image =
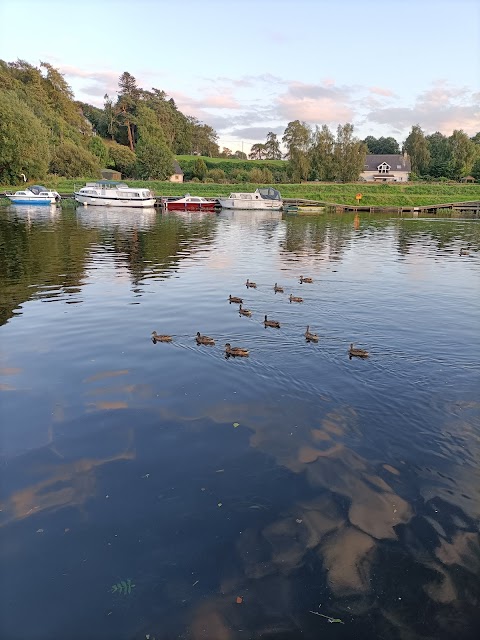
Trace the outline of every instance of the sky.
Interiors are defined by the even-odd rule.
[[[356,136],[394,136],[401,144],[414,124],[419,124],[427,134],[438,130],[449,136],[454,129],[463,129],[471,136],[480,130],[480,0],[88,0],[0,0],[0,59],[11,62],[19,58],[37,66],[42,60],[51,63],[64,74],[77,99],[101,107],[105,93],[115,97],[120,74],[128,70],[143,89],[162,88],[183,112],[213,127],[219,135],[219,146],[249,152],[252,143],[264,142],[270,130],[281,137],[289,121],[298,119],[312,126],[326,124],[334,131],[339,124],[353,123]]]

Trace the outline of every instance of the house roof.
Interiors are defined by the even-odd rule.
[[[174,160],[173,165],[173,172],[174,176],[176,174],[184,175],[184,173],[179,164],[177,160]]]
[[[410,159],[408,155],[405,156],[401,154],[367,154],[365,162],[365,171],[377,171],[378,166],[385,162],[389,165],[392,171],[400,170],[410,172],[411,170],[411,166]],[[396,168],[400,166],[400,169]]]

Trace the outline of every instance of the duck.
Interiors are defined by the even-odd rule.
[[[240,315],[246,316],[250,317],[252,314],[251,310],[245,309],[243,309],[241,304],[240,303],[239,310]]]
[[[275,293],[280,292],[278,293],[283,293],[284,291],[283,287],[282,286],[278,286],[277,283],[275,283],[274,288]]]
[[[290,303],[293,302],[299,303],[303,303],[303,298],[299,297],[296,297],[291,294],[290,293],[289,299]]]
[[[467,256],[469,255],[469,251],[467,249],[461,248],[460,251],[460,256]]]
[[[311,341],[318,342],[318,335],[310,332],[309,330],[309,326],[308,324],[306,330],[305,334],[304,334],[307,341]]]
[[[202,335],[197,330],[196,339],[197,344],[209,345],[214,346],[216,341],[212,338],[204,335]]]
[[[156,343],[159,342],[172,342],[172,336],[163,334],[159,334],[158,335],[156,331],[153,331],[151,335],[152,335],[152,342]]]
[[[254,282],[250,282],[248,278],[247,277],[246,284],[245,282],[247,288],[257,288],[257,284]]]
[[[267,327],[280,328],[280,323],[277,321],[272,320],[268,320],[267,315],[265,315],[264,320],[264,326]]]
[[[239,297],[229,295],[229,303],[234,303],[241,304],[243,303],[243,299]]]
[[[238,347],[231,347],[230,343],[226,343],[225,346],[225,351],[227,358],[228,356],[241,357],[248,357],[250,352],[246,349]]]
[[[350,357],[354,356],[356,357],[365,358],[369,357],[369,353],[366,350],[358,348],[354,348],[354,346],[352,342],[350,345],[349,351],[349,355]]]
[[[313,279],[310,277],[304,277],[302,274],[300,277],[300,284],[307,283],[313,283]]]

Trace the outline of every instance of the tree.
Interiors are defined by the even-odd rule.
[[[85,149],[76,145],[69,140],[65,140],[55,148],[49,169],[50,172],[69,178],[84,177],[98,177],[100,173],[100,166],[96,157]]]
[[[194,163],[192,172],[193,176],[198,178],[200,180],[204,180],[207,175],[207,167],[205,163],[201,158],[197,158]]]
[[[99,164],[104,167],[106,166],[109,158],[108,149],[99,136],[93,136],[90,140],[88,144],[88,149],[93,155],[97,157]]]
[[[367,136],[363,142],[367,145],[369,154],[400,154],[400,148],[398,143],[395,138],[391,137],[381,137],[377,139],[372,136]]]
[[[427,173],[435,178],[445,177],[452,178],[452,160],[450,143],[447,137],[438,131],[425,137],[430,155],[430,160]]]
[[[357,180],[364,167],[367,153],[367,146],[361,141],[353,136],[354,125],[347,123],[343,126],[339,125],[337,129],[337,136],[335,142],[334,152],[335,164],[335,178],[342,182],[352,182]]]
[[[295,148],[290,151],[290,157],[288,165],[288,172],[293,183],[298,183],[308,179],[310,171],[310,161],[307,153]]]
[[[226,147],[224,147],[222,152],[220,153],[220,157],[227,158],[231,158],[232,156],[232,150]]]
[[[278,159],[282,159],[282,153],[280,149],[280,145],[277,138],[276,134],[272,132],[268,132],[266,142],[264,146],[265,150],[265,155],[266,159],[271,159],[273,160]]]
[[[234,157],[238,159],[247,160],[247,154],[242,151],[237,150],[234,154]]]
[[[48,130],[28,106],[21,101],[13,91],[1,91],[0,92],[0,179],[3,184],[18,184],[22,173],[29,179],[43,178],[46,174],[50,157],[50,151],[48,141]]]
[[[131,177],[134,175],[136,164],[136,154],[124,145],[116,144],[109,146],[109,155],[114,164],[114,168],[118,171],[122,173],[123,176],[127,177]]]
[[[334,154],[335,140],[334,136],[326,124],[320,130],[318,125],[312,135],[312,143],[309,152],[311,170],[320,181],[333,181],[335,178],[335,165]]]
[[[423,131],[419,125],[414,125],[404,144],[404,148],[410,156],[412,171],[417,174],[421,175],[425,174],[428,169],[430,161],[430,154],[427,141],[426,140]]]
[[[477,182],[480,182],[480,157],[475,160],[475,161],[472,167],[471,173],[472,177],[474,177]]]
[[[448,139],[451,151],[451,160],[453,177],[458,180],[460,178],[469,174],[471,170],[476,154],[475,144],[473,143],[465,132],[461,130],[454,130],[452,134]]]
[[[118,129],[118,124],[117,117],[113,103],[108,94],[104,94],[104,109],[106,125],[106,132],[111,138],[113,140]]]
[[[168,148],[163,138],[152,136],[148,134],[142,134],[136,146],[136,154],[137,158],[136,169],[137,176],[142,179],[147,179],[166,180],[172,175],[174,158],[172,153]]]
[[[220,183],[225,180],[225,172],[221,169],[212,169],[207,171],[207,177],[211,178],[212,179],[214,183]]]
[[[118,82],[119,88],[119,97],[117,103],[117,110],[120,121],[127,130],[128,141],[131,151],[134,151],[134,142],[137,105],[142,91],[137,87],[135,78],[129,72],[124,72],[120,77]]]
[[[249,156],[250,159],[256,159],[260,160],[265,158],[266,156],[266,152],[265,145],[261,143],[254,143],[256,144],[252,145],[251,150]]]
[[[310,129],[306,123],[295,120],[296,121],[289,122],[285,130],[282,140],[287,148],[286,158],[291,158],[292,153],[295,151],[305,153],[308,151],[311,133]]]

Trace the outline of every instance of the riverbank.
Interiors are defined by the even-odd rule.
[[[343,205],[357,205],[356,194],[361,193],[362,197],[358,204],[363,206],[382,207],[414,207],[457,202],[480,201],[480,184],[429,184],[419,183],[397,184],[378,184],[356,183],[345,184],[327,183],[304,183],[300,184],[280,184],[275,186],[284,198],[295,199],[306,199]],[[253,191],[261,185],[255,184],[223,184],[188,182],[179,184],[159,181],[138,181],[125,179],[130,186],[151,188],[157,196],[180,196],[186,193],[208,197],[226,196],[233,191]],[[47,186],[62,193],[73,193],[74,189],[84,185],[88,178],[75,180],[71,179],[54,178],[45,181]],[[8,186],[0,186],[0,193],[9,190],[22,188],[20,184],[16,187]]]

